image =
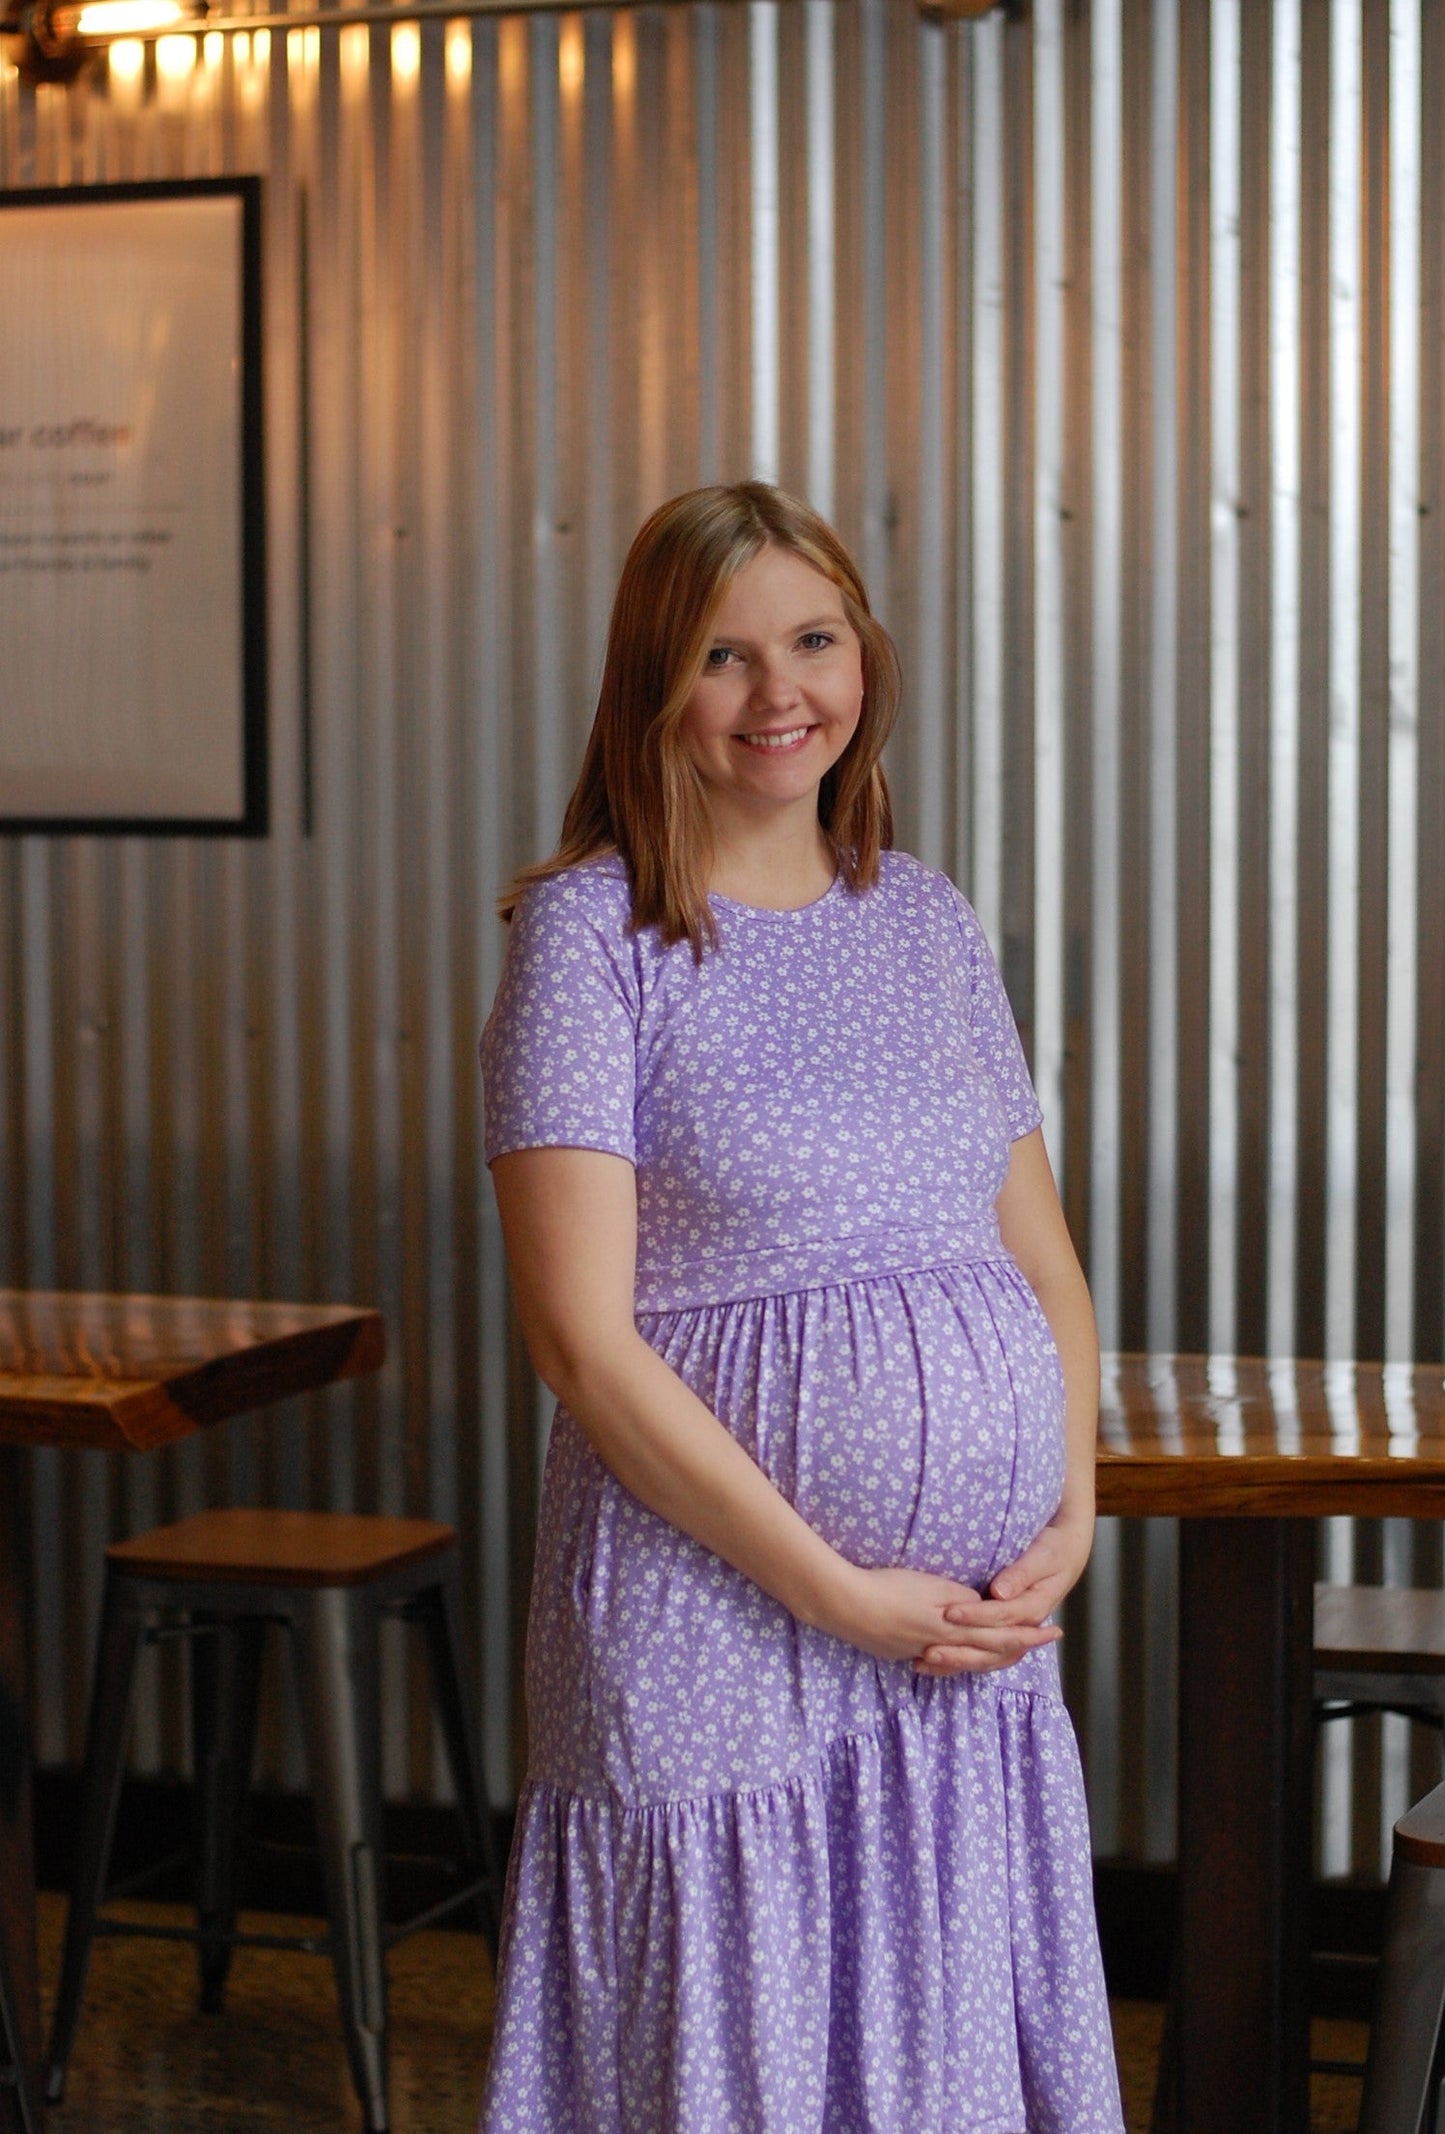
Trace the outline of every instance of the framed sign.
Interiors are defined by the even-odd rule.
[[[266,831],[267,796],[259,181],[258,177],[0,192],[0,831],[256,834]]]

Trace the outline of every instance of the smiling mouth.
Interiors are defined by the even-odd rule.
[[[758,752],[790,752],[802,746],[815,729],[811,724],[780,732],[742,734],[735,737],[744,744]]]

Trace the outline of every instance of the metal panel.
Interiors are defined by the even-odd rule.
[[[1445,35],[1435,0],[1099,0],[940,26],[900,0],[704,0],[204,39],[61,91],[31,91],[0,67],[0,184],[261,169],[265,174],[275,832],[261,847],[11,838],[0,852],[0,1270],[7,1280],[361,1298],[386,1310],[393,1352],[385,1377],[129,1465],[36,1459],[41,1753],[74,1755],[103,1540],[211,1500],[403,1507],[458,1519],[482,1673],[490,1782],[504,1798],[521,1766],[520,1655],[540,1438],[547,1419],[509,1315],[496,1217],[483,1171],[475,1040],[500,968],[497,887],[552,839],[587,725],[617,565],[642,513],[694,481],[772,470],[807,488],[859,551],[913,687],[894,757],[902,842],[955,867],[1005,962],[1109,1342],[1439,1355],[1445,1334],[1444,986],[1445,638],[1440,609],[1441,261],[1421,235],[1445,210]],[[1172,1844],[1174,1531],[1109,1525],[1070,1619],[1067,1661],[1103,1848],[1162,1857]],[[1324,1860],[1368,1868],[1421,1760],[1399,1733],[1360,1728],[1326,1748]],[[1340,1575],[1440,1577],[1438,1534],[1340,1524],[1321,1545]],[[389,1654],[387,1777],[393,1790],[445,1790],[407,1656]],[[183,1753],[178,1684],[162,1676],[143,1699],[137,1758],[160,1769]],[[271,1771],[300,1776],[279,1706],[266,1723]]]
[[[1348,1355],[1355,1340],[1358,968],[1361,573],[1362,339],[1362,33],[1360,0],[1331,0],[1329,258],[1330,497],[1329,714],[1327,766],[1328,811],[1326,1173],[1325,1341],[1329,1354]]]
[[[972,801],[971,863],[968,886],[983,926],[996,947],[1002,940],[1005,549],[1003,515],[1006,481],[1004,402],[1005,307],[1003,142],[1005,127],[1002,19],[985,18],[973,32],[971,113],[973,237],[971,436],[973,440],[971,516],[972,590],[972,760],[968,788]]]
[[[1060,0],[1037,0],[1033,18],[1034,385],[1033,606],[1034,632],[1033,745],[1033,1069],[1051,1159],[1061,1174],[1066,1160],[1063,1098],[1065,977],[1066,735],[1064,489],[1066,314],[1064,11]]]
[[[1122,921],[1121,818],[1123,651],[1123,527],[1124,467],[1122,139],[1124,103],[1123,24],[1120,0],[1095,0],[1091,24],[1091,328],[1092,564],[1090,705],[1092,720],[1090,1083],[1091,1119],[1089,1270],[1102,1342],[1111,1349],[1121,1342],[1120,1262],[1121,982],[1120,934]]]
[[[1211,1351],[1232,1352],[1236,1344],[1234,1275],[1238,1241],[1239,1010],[1240,546],[1241,470],[1241,28],[1239,0],[1212,0],[1210,19],[1211,100],[1210,179],[1210,412],[1211,458],[1210,531],[1209,898],[1209,1164],[1208,1339]]]
[[[1178,0],[1158,0],[1152,11],[1148,289],[1151,377],[1152,548],[1149,577],[1150,629],[1147,840],[1149,893],[1147,1335],[1150,1348],[1167,1349],[1175,1342],[1178,1244],[1178,995],[1177,746],[1179,639],[1179,366],[1180,212],[1178,167],[1181,93]]]
[[[1421,105],[1421,23],[1414,0],[1396,0],[1390,10],[1389,109],[1389,367],[1387,887],[1384,1346],[1386,1357],[1408,1359],[1413,1349],[1415,1160],[1417,833],[1419,677]]]
[[[1275,0],[1273,24],[1270,130],[1268,394],[1270,454],[1270,504],[1269,843],[1268,876],[1269,1064],[1266,1339],[1272,1355],[1294,1350],[1298,1163],[1298,841],[1301,598],[1300,593],[1300,146],[1301,40],[1299,0]]]
[[[750,52],[750,103],[752,126],[751,272],[752,276],[752,473],[762,480],[777,481],[780,475],[779,405],[780,399],[780,329],[779,223],[778,0],[748,0]]]

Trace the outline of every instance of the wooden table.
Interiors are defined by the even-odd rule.
[[[1311,1873],[1312,1757],[1310,1707],[1315,1518],[1325,1515],[1445,1517],[1445,1381],[1440,1368],[1123,1354],[1105,1358],[1097,1491],[1101,1514],[1180,1517],[1178,2084],[1171,2121],[1181,2134],[1308,2134],[1308,1912]]]
[[[379,1367],[384,1357],[384,1329],[379,1313],[354,1308],[140,1296],[0,1291],[0,1693],[19,1714],[29,1711],[29,1595],[31,1552],[22,1446],[143,1451],[174,1441],[202,1427]],[[13,1816],[0,1815],[0,1918],[30,2057],[39,2069],[40,2041],[35,1955],[35,1899],[28,1769],[23,1770]]]

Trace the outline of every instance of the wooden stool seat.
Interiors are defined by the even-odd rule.
[[[1314,1663],[1317,1668],[1394,1674],[1445,1674],[1445,1591],[1367,1586],[1317,1584],[1315,1588],[1314,1631]]]
[[[130,1574],[164,1580],[220,1579],[232,1583],[327,1587],[366,1584],[384,1573],[440,1553],[456,1542],[455,1530],[446,1524],[418,1519],[282,1510],[221,1509],[204,1512],[109,1547],[107,1559]]]
[[[1437,1590],[1321,1583],[1314,1588],[1314,1713],[1318,1721],[1342,1720],[1390,1712],[1433,1729],[1441,1742],[1442,1774],[1445,1770],[1445,1594]]]
[[[1445,1870],[1445,1784],[1411,1807],[1397,1822],[1394,1829],[1395,1853],[1403,1860],[1435,1872]]]

